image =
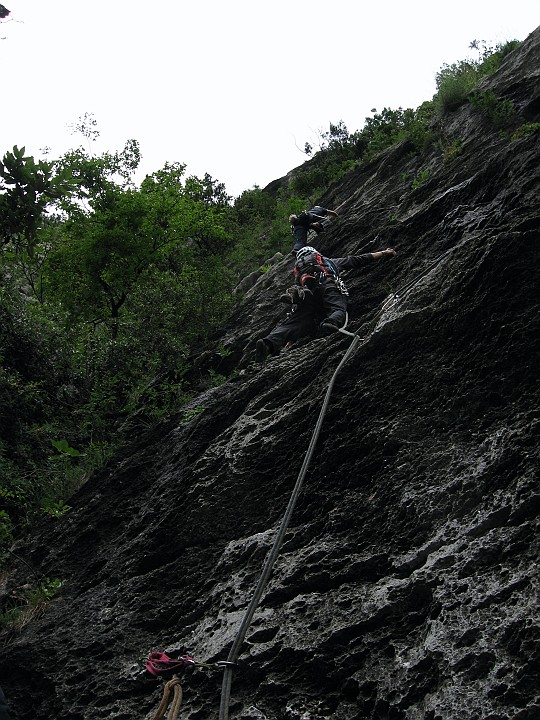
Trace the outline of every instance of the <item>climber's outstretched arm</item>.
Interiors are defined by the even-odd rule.
[[[395,250],[391,248],[387,248],[386,250],[370,253],[372,256],[374,260],[378,260],[386,256],[393,256],[397,255]]]

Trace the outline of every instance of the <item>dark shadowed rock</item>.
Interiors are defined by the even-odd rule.
[[[539,132],[513,140],[466,104],[441,123],[448,138],[461,141],[463,152],[446,164],[438,148],[426,158],[411,156],[406,145],[396,147],[337,182],[321,202],[341,212],[321,238],[321,250],[332,257],[394,246],[399,256],[350,277],[350,329],[369,333],[337,377],[314,457],[279,558],[247,636],[233,680],[231,715],[236,720],[364,720],[534,720],[540,717],[540,632],[538,623],[539,403]],[[244,358],[242,370],[219,387],[207,390],[161,425],[138,437],[71,499],[72,512],[44,524],[32,543],[16,548],[17,554],[41,573],[65,583],[43,614],[7,643],[0,665],[2,684],[19,720],[85,720],[149,718],[161,698],[161,688],[141,673],[149,651],[191,649],[199,661],[225,660],[251,596],[312,436],[326,386],[351,340],[343,335],[301,343],[260,368],[248,363],[257,339],[285,314],[276,299],[290,283],[291,259],[286,257],[261,276],[243,297],[218,339],[231,351],[221,366],[226,375]],[[520,110],[515,124],[540,122],[539,29],[483,84]],[[198,669],[185,676],[182,718],[204,720],[218,716],[222,672]],[[31,579],[27,564],[12,567],[8,585]],[[414,191],[409,180],[428,167],[427,180]]]

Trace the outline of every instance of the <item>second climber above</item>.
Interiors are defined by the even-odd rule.
[[[294,239],[293,251],[297,251],[307,245],[308,233],[311,229],[318,234],[323,230],[323,220],[328,217],[334,218],[338,216],[337,212],[318,205],[297,215],[294,214],[289,216],[289,221]]]

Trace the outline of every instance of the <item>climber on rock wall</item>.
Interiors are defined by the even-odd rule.
[[[321,206],[315,206],[308,211],[305,211],[298,215],[293,214],[289,216],[289,222],[291,226],[291,231],[295,241],[293,247],[294,252],[307,245],[307,239],[309,230],[314,230],[318,235],[323,229],[323,225],[322,221],[327,217],[336,217],[339,215],[333,210],[327,209]]]
[[[297,252],[294,269],[295,283],[282,298],[292,303],[292,310],[284,322],[279,325],[266,336],[257,340],[255,358],[257,362],[264,362],[269,354],[277,356],[286,342],[293,342],[305,336],[323,337],[338,331],[345,324],[348,292],[343,281],[340,277],[340,271],[347,269],[358,269],[386,257],[392,257],[396,255],[395,249],[390,248],[380,251],[353,256],[327,258],[323,256],[313,247],[305,246]]]

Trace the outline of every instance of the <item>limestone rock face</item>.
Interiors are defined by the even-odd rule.
[[[421,159],[402,144],[337,182],[320,201],[340,214],[319,239],[319,249],[330,258],[393,246],[399,254],[348,276],[350,330],[364,336],[337,376],[315,452],[283,546],[244,643],[233,678],[230,716],[236,720],[535,720],[540,717],[539,540],[539,261],[539,132],[513,139],[467,103],[442,121],[443,134],[462,151],[445,162],[440,147]],[[285,313],[277,298],[291,282],[290,256],[270,268],[244,296],[216,341],[230,350],[219,368],[230,379],[202,394],[157,428],[140,435],[70,500],[73,510],[60,519],[47,521],[33,542],[19,547],[9,583],[32,579],[27,563],[47,577],[63,579],[62,589],[44,612],[8,643],[0,665],[1,683],[18,720],[81,720],[149,718],[160,701],[161,685],[144,677],[144,660],[152,650],[192,651],[197,660],[211,663],[225,659],[251,597],[312,437],[327,385],[352,339],[342,335],[301,342],[259,368],[248,362],[255,344]],[[512,99],[523,124],[540,122],[540,28],[508,57],[503,67],[482,85],[501,99]],[[222,671],[197,668],[184,676],[182,718],[201,720],[218,717]],[[207,372],[213,354],[193,374]]]

